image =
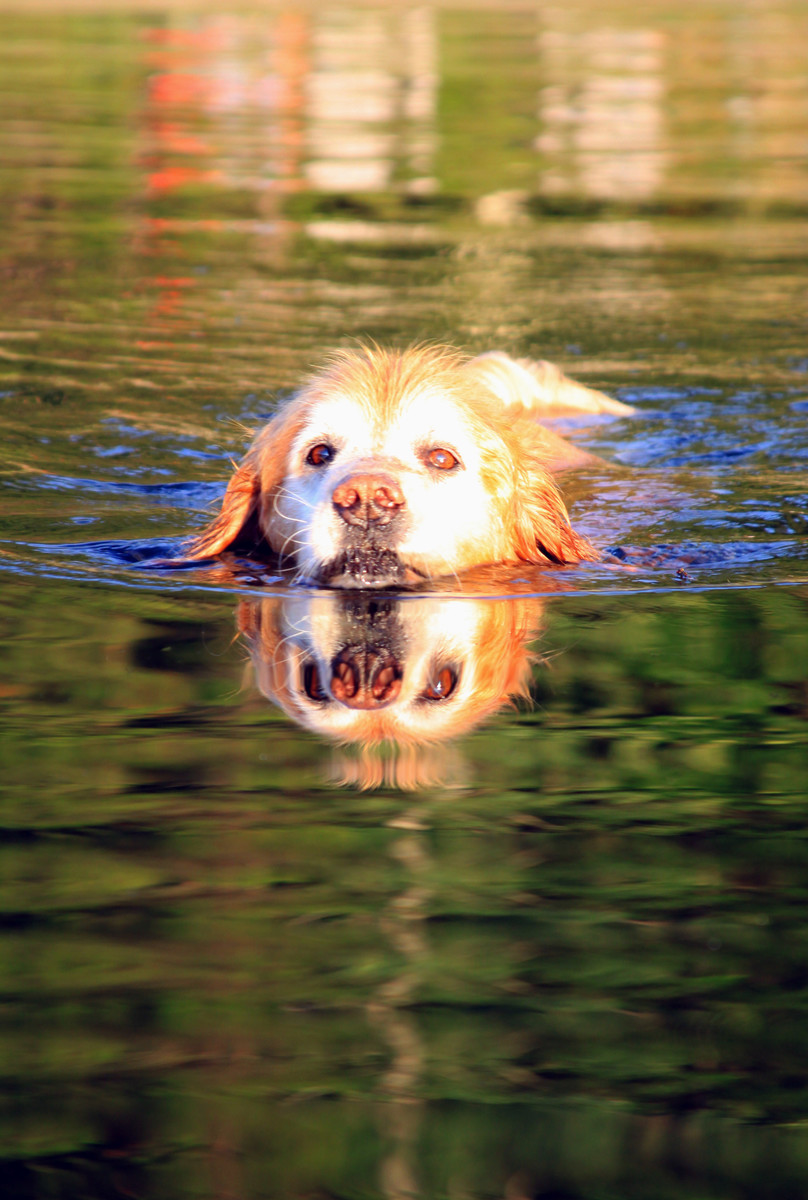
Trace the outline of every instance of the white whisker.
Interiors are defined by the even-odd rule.
[[[287,486],[280,484],[272,506],[276,508],[276,511],[280,511],[277,507],[278,502],[284,494],[305,508],[315,511],[317,507],[315,503],[308,500],[299,494],[294,492]],[[300,519],[289,516],[288,519]]]

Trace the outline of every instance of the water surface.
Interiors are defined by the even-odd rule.
[[[808,468],[806,12],[798,3],[599,6],[582,1],[559,10],[524,5],[296,6],[0,13],[0,422],[2,621],[0,844],[0,1180],[12,1197],[634,1197],[796,1197],[808,1189],[804,814],[808,703]],[[423,338],[558,360],[573,375],[636,406],[634,417],[566,428],[607,463],[565,483],[576,525],[610,555],[602,564],[485,583],[457,595],[391,597],[373,614],[251,576],[154,567],[205,522],[251,429],[326,351],[362,335],[399,347]],[[330,705],[307,705],[289,665],[313,656],[311,604],[334,611],[351,646],[382,624],[397,631],[402,672],[414,672],[416,639],[478,629],[453,651],[467,684],[497,637],[497,683],[483,705],[471,684],[428,745],[338,744]]]

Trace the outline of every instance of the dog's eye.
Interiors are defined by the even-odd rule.
[[[458,465],[458,458],[450,450],[440,447],[434,447],[427,453],[426,458],[427,462],[432,466],[440,470],[450,470]]]
[[[327,695],[321,684],[319,672],[317,665],[313,662],[309,662],[304,666],[303,673],[303,682],[304,690],[308,698],[317,702],[322,702],[328,699]]]
[[[448,698],[456,687],[458,675],[450,666],[446,666],[436,673],[422,694],[423,699],[430,701],[442,701]]]
[[[317,467],[325,465],[332,460],[335,454],[334,448],[326,443],[319,443],[310,449],[306,457],[306,462]]]

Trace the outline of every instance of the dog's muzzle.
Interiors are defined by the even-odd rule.
[[[410,586],[422,577],[404,564],[394,550],[363,542],[346,548],[333,559],[321,567],[316,576],[317,581],[332,587],[389,587]]]
[[[338,553],[318,571],[318,581],[336,587],[393,587],[411,584],[416,578],[415,573],[401,562],[396,549],[402,533],[406,511],[405,497],[398,481],[389,473],[378,471],[357,472],[337,485],[332,494],[333,507],[343,523]]]

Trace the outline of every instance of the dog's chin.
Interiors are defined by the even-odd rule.
[[[403,562],[395,551],[386,548],[368,547],[356,547],[344,550],[333,559],[321,565],[313,574],[313,581],[322,586],[337,588],[393,588],[410,587],[423,582],[423,576]]]

